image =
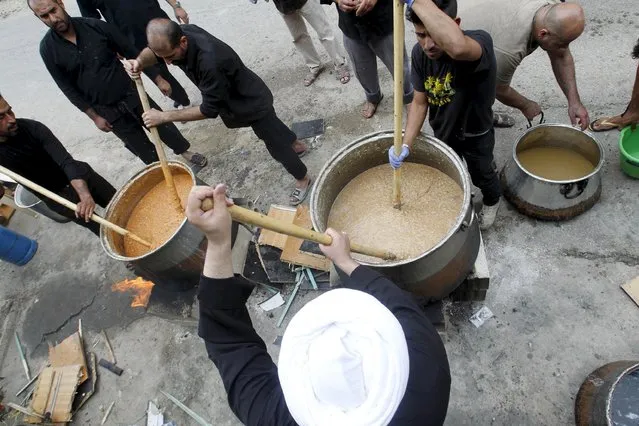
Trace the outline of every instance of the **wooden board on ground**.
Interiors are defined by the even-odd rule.
[[[621,286],[622,288],[635,303],[639,306],[639,276],[634,279],[626,283]]]
[[[50,412],[52,422],[68,422],[72,419],[71,412],[72,404],[74,399],[80,376],[81,365],[72,365],[63,367],[49,367],[43,370],[38,379],[30,408],[34,413],[44,416]],[[42,424],[44,419],[34,416],[27,416],[25,420],[29,423]]]
[[[299,265],[323,271],[328,271],[330,267],[330,262],[325,256],[299,250],[304,240],[302,239],[288,236],[286,240],[280,260],[296,265]],[[298,206],[293,223],[307,229],[312,229],[312,224],[310,216],[310,211],[307,205]]]
[[[262,229],[260,235],[258,242],[261,245],[266,245],[278,248],[283,250],[288,236],[268,230]],[[288,223],[293,223],[294,219],[295,219],[296,209],[292,207],[276,205],[271,205],[267,216]]]
[[[78,384],[81,384],[89,378],[86,360],[84,351],[82,341],[78,332],[76,332],[55,347],[51,346],[49,348],[49,360],[51,367],[60,367],[70,365],[81,365],[81,378]]]
[[[5,225],[9,223],[9,221],[15,212],[15,210],[12,206],[5,204],[0,204],[0,222]]]

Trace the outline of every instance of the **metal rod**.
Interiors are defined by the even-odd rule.
[[[107,348],[110,354],[111,360],[112,363],[115,364],[117,363],[116,359],[115,354],[112,347],[109,339],[105,331],[103,329],[102,331],[103,337],[104,337]]]
[[[279,328],[282,324],[284,320],[284,319],[288,312],[301,286],[301,284],[304,278],[303,274],[297,282],[288,300],[287,301],[285,308],[281,314],[276,326]]]
[[[104,416],[100,424],[103,425],[104,425],[110,414],[114,406],[115,402],[114,400],[109,406],[106,411]]]
[[[38,373],[38,374],[31,378],[26,385],[17,392],[15,396],[17,397],[25,391],[36,381],[40,374],[41,374],[42,370]]]
[[[16,331],[14,334],[17,347],[18,351],[26,376],[29,381],[31,380],[29,368],[27,361],[25,357],[19,337]]]
[[[170,394],[162,390],[159,391],[163,394],[199,424],[203,426],[213,426],[212,424],[207,422],[200,416],[192,410]]]
[[[313,289],[317,291],[318,289],[318,287],[314,276],[310,268],[305,268],[306,273],[313,288]]]

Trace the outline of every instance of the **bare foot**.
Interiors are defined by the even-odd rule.
[[[366,101],[362,108],[362,109],[361,113],[364,118],[369,119],[374,115],[376,111],[379,104],[379,102],[377,103],[373,103],[369,101]]]

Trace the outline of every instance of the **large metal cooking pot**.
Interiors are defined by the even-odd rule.
[[[576,216],[590,209],[598,200],[601,194],[601,170],[604,159],[603,150],[592,134],[579,130],[568,125],[558,124],[540,124],[527,130],[514,145],[512,157],[502,171],[500,176],[505,198],[524,214],[535,218],[549,220],[565,220]],[[518,158],[518,154],[527,149],[544,146],[567,148],[579,153],[589,160],[593,165],[593,171],[585,177],[574,180],[560,181],[550,180],[533,174],[524,169]]]
[[[463,190],[463,201],[453,227],[440,243],[418,257],[412,259],[376,264],[361,262],[383,273],[401,287],[418,295],[433,300],[438,300],[450,294],[467,276],[471,270],[478,253],[480,240],[479,226],[471,201],[471,188],[469,176],[461,161],[452,149],[434,137],[422,134],[414,144],[408,161],[427,165],[436,168],[451,177]],[[310,200],[310,209],[313,226],[317,231],[322,232],[326,230],[329,214],[334,201],[343,188],[358,175],[371,168],[388,163],[387,150],[393,143],[393,131],[384,131],[371,134],[354,141],[343,148],[326,163],[317,178]]]
[[[601,426],[624,425],[636,425],[639,412],[633,411],[633,405],[636,409],[639,392],[636,383],[639,372],[639,361],[617,361],[605,365],[596,370],[589,375],[579,389],[575,402],[575,422],[577,426]]]
[[[112,258],[129,263],[133,266],[136,273],[160,285],[177,289],[182,289],[195,286],[198,282],[203,267],[206,248],[206,240],[203,233],[187,221],[185,216],[179,227],[169,239],[162,245],[144,255],[137,257],[129,257],[124,254],[123,236],[101,226],[100,239],[105,252]],[[104,218],[124,228],[134,208],[148,191],[164,179],[159,162],[147,166],[131,178],[116,194],[107,207]],[[190,176],[194,184],[205,184],[198,180],[190,168],[179,162],[168,162],[173,174],[186,174]],[[232,236],[234,241],[238,224],[234,222]]]

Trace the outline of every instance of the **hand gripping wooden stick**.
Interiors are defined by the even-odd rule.
[[[329,235],[320,233],[292,224],[285,222],[245,208],[233,205],[228,208],[232,218],[237,222],[256,226],[286,235],[295,237],[325,245],[331,245],[332,239]],[[388,260],[395,260],[396,256],[392,253],[377,249],[360,245],[355,243],[351,243],[351,251],[362,254]],[[214,203],[212,199],[208,198],[203,201],[201,209],[207,211],[213,209]]]
[[[404,8],[401,0],[393,0],[394,4],[394,28],[393,37],[394,59],[394,147],[396,156],[401,154],[403,141],[402,132],[403,100],[403,77],[404,43]],[[395,169],[393,176],[393,204],[394,208],[401,209],[401,169]]]
[[[163,145],[156,127],[149,128],[151,134],[151,138],[155,146],[167,186],[173,202],[180,212],[183,212],[183,208],[181,204],[173,178],[166,156]],[[143,82],[141,77],[134,79],[136,86],[143,107],[144,113],[151,109],[147,95],[145,91]]]
[[[68,200],[21,176],[2,166],[0,166],[0,171],[22,185],[46,197],[76,212],[77,205]],[[94,214],[91,217],[92,220],[111,229],[121,235],[128,237],[137,242],[147,247],[151,247],[151,243],[148,242],[115,224],[106,220],[98,215]]]

